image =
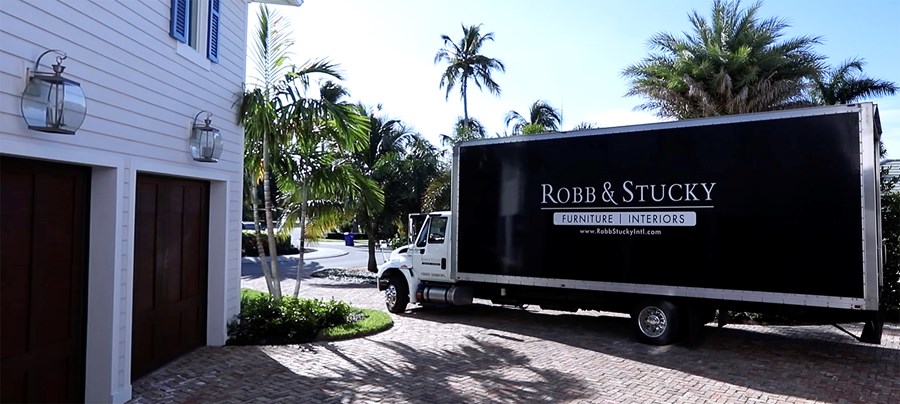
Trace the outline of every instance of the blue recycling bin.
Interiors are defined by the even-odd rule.
[[[354,237],[352,233],[346,233],[344,234],[345,244],[347,246],[354,246]]]

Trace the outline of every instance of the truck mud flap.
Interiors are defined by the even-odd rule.
[[[884,313],[880,311],[878,312],[873,312],[865,322],[864,325],[861,336],[858,337],[848,330],[842,327],[838,324],[833,324],[834,327],[853,337],[860,342],[880,345],[883,333],[884,317]]]
[[[883,332],[884,318],[884,313],[880,311],[875,313],[874,313],[870,319],[866,321],[859,341],[874,344],[881,344],[881,340]]]

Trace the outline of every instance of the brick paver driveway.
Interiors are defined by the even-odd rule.
[[[535,402],[811,402],[900,403],[900,326],[887,325],[881,346],[860,343],[833,327],[765,327],[749,326],[705,327],[705,341],[696,349],[679,346],[655,347],[635,342],[626,317],[607,314],[577,314],[478,305],[454,310],[413,309],[402,315],[393,315],[395,327],[381,334],[349,341],[286,346],[202,348],[133,383],[135,402],[317,402],[512,403]],[[373,285],[355,285],[320,279],[305,280],[301,296],[342,299],[360,307],[383,308],[381,297]],[[260,280],[245,280],[245,286],[261,286]]]

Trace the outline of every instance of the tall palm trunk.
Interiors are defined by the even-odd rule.
[[[297,270],[295,287],[293,293],[293,297],[297,298],[299,295],[303,267],[305,266],[305,248],[306,226],[306,214],[308,201],[307,194],[307,187],[303,186],[301,193],[300,225],[300,236],[299,257],[297,265]]]
[[[378,271],[376,258],[375,254],[375,250],[377,241],[373,233],[370,233],[368,237],[368,271],[373,273]]]
[[[471,128],[469,120],[468,112],[467,107],[467,79],[463,78],[461,86],[461,90],[464,106],[464,113],[465,127],[467,128],[467,132],[471,132]]]
[[[274,283],[269,266],[266,260],[265,248],[262,239],[262,235],[258,225],[260,221],[258,205],[258,199],[256,195],[256,184],[253,183],[251,195],[253,215],[254,225],[254,231],[260,263],[266,283],[269,294],[274,296]]]
[[[377,241],[376,236],[377,232],[375,220],[370,214],[368,210],[364,210],[360,215],[360,220],[367,235],[368,258],[367,269],[370,272],[377,272],[377,261],[375,255],[375,249]]]
[[[264,197],[266,221],[272,279],[275,286],[272,295],[276,300],[280,300],[282,296],[278,266],[278,262],[277,245],[274,233],[273,224],[273,205],[271,199],[269,161],[269,155],[268,134],[264,134],[263,139],[263,159],[264,181]]]

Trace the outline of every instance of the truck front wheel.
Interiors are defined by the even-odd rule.
[[[405,311],[409,301],[409,295],[408,286],[404,278],[400,275],[394,274],[389,279],[389,283],[385,291],[385,301],[388,311],[392,313],[401,313]]]
[[[633,326],[636,336],[641,342],[654,345],[667,345],[672,343],[677,335],[678,323],[678,314],[677,307],[670,302],[662,300],[646,302],[638,305],[632,314]]]

